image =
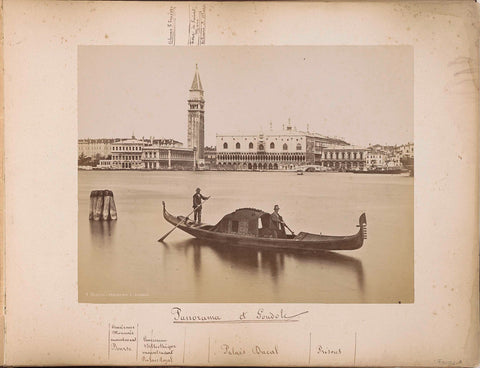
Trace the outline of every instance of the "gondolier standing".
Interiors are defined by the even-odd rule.
[[[196,191],[193,197],[194,218],[194,222],[200,224],[201,222],[201,218],[202,208],[201,203],[202,205],[202,200],[206,200],[210,198],[209,196],[206,197],[201,194],[201,189],[196,187]]]
[[[285,224],[283,220],[282,216],[280,216],[279,211],[280,207],[277,205],[274,206],[274,211],[271,215],[272,231],[273,229],[275,233],[274,236],[280,238],[284,238],[285,236]]]

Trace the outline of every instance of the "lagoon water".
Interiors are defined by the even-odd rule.
[[[306,173],[302,177],[293,172],[258,172],[78,171],[79,230],[78,247],[79,301],[95,303],[178,303],[182,302],[217,303],[239,302],[254,303],[412,303],[414,295],[414,246],[413,217],[414,179],[410,177],[343,173]],[[365,211],[367,218],[368,238],[361,249],[355,251],[304,253],[221,246],[200,241],[177,229],[162,244],[156,241],[172,227],[162,217],[162,201],[166,202],[169,213],[187,215],[192,209],[192,196],[196,187],[202,188],[202,194],[212,196],[203,209],[203,222],[215,224],[226,214],[242,207],[255,207],[271,212],[274,204],[279,204],[281,214],[292,230],[333,235],[356,234],[359,215]],[[113,191],[118,213],[118,221],[88,221],[90,190],[109,189]]]

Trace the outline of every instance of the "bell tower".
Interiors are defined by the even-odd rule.
[[[195,75],[189,92],[188,107],[188,148],[196,148],[196,157],[200,162],[204,160],[204,106],[205,102],[204,97],[204,93],[199,74],[198,65],[196,65]]]

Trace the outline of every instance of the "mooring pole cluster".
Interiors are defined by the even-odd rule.
[[[113,192],[109,190],[92,190],[90,196],[89,219],[97,221],[102,220],[108,221],[109,220],[117,220],[117,212],[113,195]]]

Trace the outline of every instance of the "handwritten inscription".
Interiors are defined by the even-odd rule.
[[[176,7],[172,6],[171,6],[169,10],[169,15],[167,23],[168,33],[168,44],[171,45],[175,45],[176,27]]]
[[[308,313],[308,311],[304,311],[299,313],[292,314],[286,312],[283,308],[279,310],[265,310],[264,308],[260,308],[254,313],[249,313],[246,311],[242,312],[239,316],[239,321],[246,321],[251,320],[251,316],[253,316],[253,320],[260,321],[296,321],[296,318],[304,314]]]
[[[272,349],[272,347],[264,347],[259,345],[255,345],[252,349],[253,354],[260,355],[277,355],[279,354],[278,347],[277,345],[274,345]]]
[[[206,6],[204,5],[199,6],[195,5],[190,8],[189,15],[189,32],[188,45],[205,45],[206,25]]]
[[[233,356],[245,355],[247,354],[247,350],[245,348],[241,347],[231,346],[227,344],[222,344],[221,347],[221,349],[224,355],[235,355]]]
[[[171,312],[173,316],[173,320],[177,322],[182,321],[200,322],[211,321],[219,321],[222,319],[219,315],[213,314],[206,315],[204,314],[188,314],[184,313],[182,309],[178,307],[173,307],[175,308],[172,308]]]
[[[333,347],[329,347],[321,345],[320,344],[317,348],[317,354],[322,355],[338,355],[342,354],[342,352],[341,348]]]
[[[139,329],[138,324],[116,323],[109,324],[108,339],[108,358],[117,361],[144,363],[148,365],[172,365],[188,361],[189,357],[187,346],[192,342],[188,340],[187,326],[181,328],[183,338],[178,334],[166,336],[164,332],[160,331]],[[238,362],[247,362],[269,358],[278,359],[285,353],[292,354],[292,344],[283,336],[282,340],[274,339],[262,339],[258,336],[244,336],[236,334],[229,339],[224,336],[219,340],[212,336],[208,336],[208,362],[212,362],[216,359],[223,361],[234,360]],[[182,323],[240,323],[244,321],[257,322],[265,324],[292,320],[298,322],[298,317],[309,312],[292,313],[283,308],[265,307],[242,312],[239,316],[237,311],[231,313],[237,316],[237,319],[227,319],[218,314],[206,312],[192,312],[187,310],[192,308],[173,307],[170,311],[174,322]],[[352,356],[355,362],[355,354],[353,347],[343,344],[339,337],[323,341],[317,340],[313,345],[311,333],[308,351],[308,362],[317,363],[331,360],[342,361]],[[437,359],[437,363],[452,365],[461,365],[462,361],[456,361]]]
[[[173,357],[177,347],[176,345],[168,342],[168,340],[153,337],[143,336],[142,342],[141,361],[151,363],[173,363]]]
[[[264,356],[279,355],[279,349],[277,345],[269,346],[265,346],[257,344],[245,347],[243,346],[238,346],[226,344],[221,344],[220,348],[223,354],[224,355],[233,356],[256,355]]]
[[[110,325],[109,338],[109,353],[123,352],[124,353],[132,353],[136,352],[137,346],[137,342],[138,334],[136,325],[116,324]]]
[[[273,311],[267,311],[262,308],[258,309],[258,310],[255,318],[261,320],[275,320],[282,319],[286,320],[294,318],[299,316],[308,312],[308,311],[303,312],[291,315],[289,315],[282,309],[281,308],[279,312]]]
[[[284,310],[285,309],[268,310],[264,308],[260,308],[254,311],[255,312],[245,311],[241,312],[237,317],[232,319],[224,318],[220,315],[215,313],[187,313],[179,307],[172,307],[171,312],[174,323],[253,323],[258,322],[262,323],[267,322],[297,322],[299,317],[304,314],[308,313],[308,311],[303,311],[299,313],[291,313]]]

